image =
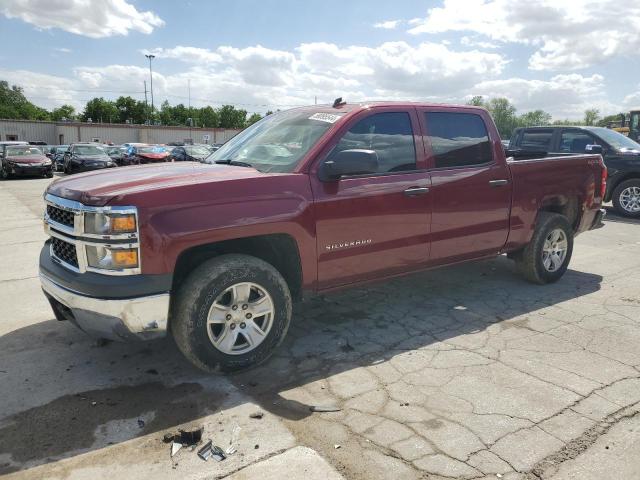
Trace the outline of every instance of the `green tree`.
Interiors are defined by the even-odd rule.
[[[247,119],[246,124],[247,127],[255,123],[263,118],[259,113],[254,113]]]
[[[115,105],[119,113],[118,121],[125,124],[128,119],[132,123],[139,124],[143,124],[148,118],[150,111],[148,111],[144,103],[129,96],[121,96],[115,101]]]
[[[108,123],[113,123],[118,121],[120,117],[120,113],[114,102],[105,99],[101,97],[99,98],[94,98],[88,101],[81,117],[82,121],[88,121],[89,118],[93,122]]]
[[[525,127],[534,126],[547,125],[551,124],[552,119],[552,115],[542,110],[534,110],[536,111],[527,112],[519,116],[517,122],[518,126]]]
[[[502,138],[510,138],[514,129],[516,128],[518,122],[516,116],[516,108],[511,104],[507,98],[493,98],[485,105],[491,114]]]
[[[9,86],[8,81],[0,81],[0,118],[13,119],[42,120],[46,120],[50,119],[49,113],[44,109],[39,107],[28,101],[24,95],[22,88],[15,85]]]
[[[592,109],[587,109],[584,113],[584,124],[588,126],[590,126],[595,125],[599,117],[599,110],[594,108]]]
[[[62,105],[62,106],[55,108],[51,111],[51,119],[55,121],[59,121],[64,119],[67,120],[72,121],[76,119],[76,114],[75,109],[73,106],[66,104]]]
[[[468,105],[475,106],[480,106],[484,108],[485,104],[483,96],[473,96],[472,99],[467,102]]]
[[[201,127],[216,128],[219,126],[220,121],[220,117],[218,112],[210,106],[205,107],[200,109],[198,113]]]
[[[220,128],[244,128],[247,114],[246,110],[241,109],[237,109],[233,106],[229,105],[225,105],[218,110],[220,118]]]

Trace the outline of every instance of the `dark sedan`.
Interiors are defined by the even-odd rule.
[[[69,174],[115,167],[117,166],[101,147],[91,144],[72,144],[64,156],[64,172]]]
[[[52,146],[49,151],[47,155],[53,162],[55,171],[63,171],[64,165],[64,155],[68,149],[70,145],[59,145],[57,146]]]
[[[28,145],[3,145],[0,148],[0,159],[1,163],[0,170],[0,179],[6,179],[12,176],[38,176],[53,177],[53,171],[52,161],[46,157],[40,148]]]
[[[184,146],[179,146],[175,147],[171,153],[171,159],[174,161],[193,161],[202,162],[213,152],[205,146],[201,145],[186,145]]]

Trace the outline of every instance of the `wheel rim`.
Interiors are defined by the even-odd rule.
[[[568,246],[567,236],[562,229],[558,228],[551,231],[545,239],[542,254],[542,261],[545,269],[550,272],[554,272],[561,268],[565,260],[567,254]]]
[[[620,193],[619,198],[619,202],[623,209],[629,212],[634,213],[640,212],[640,187],[636,186],[631,186],[626,188]]]
[[[232,285],[217,297],[211,306],[207,318],[207,332],[214,347],[223,353],[231,355],[239,355],[252,351],[262,343],[272,328],[274,315],[274,303],[267,290],[255,283],[245,282]]]

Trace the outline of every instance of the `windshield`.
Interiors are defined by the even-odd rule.
[[[55,147],[55,153],[63,153],[67,151],[68,147],[69,146],[65,145],[63,146]]]
[[[164,147],[156,146],[150,146],[146,147],[137,147],[137,152],[140,153],[166,153],[166,149]]]
[[[246,129],[231,139],[206,159],[206,163],[214,163],[218,161],[234,161],[248,163],[261,172],[291,172],[302,158],[344,113],[315,113],[307,109],[303,111],[297,110],[290,110],[269,115]]]
[[[38,155],[42,155],[42,151],[36,147],[9,147],[6,151],[6,156],[17,156]]]
[[[587,127],[586,129],[599,137],[616,150],[620,151],[631,150],[635,150],[640,151],[640,144],[620,133],[613,130],[601,127]]]
[[[208,155],[212,152],[209,149],[203,146],[184,146],[185,150],[189,155],[194,156],[199,156],[203,157]]]
[[[93,146],[77,146],[73,148],[73,153],[81,155],[104,155],[105,153],[103,149],[99,147]]]

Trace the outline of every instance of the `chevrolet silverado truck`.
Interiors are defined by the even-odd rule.
[[[93,337],[121,340],[150,339],[170,334],[181,351],[195,365],[210,372],[229,372],[247,368],[267,360],[286,335],[292,315],[292,303],[307,294],[323,293],[432,268],[507,254],[527,280],[540,284],[558,281],[568,268],[575,235],[602,226],[602,204],[607,174],[601,155],[579,155],[515,160],[507,158],[497,130],[488,112],[477,107],[400,103],[347,104],[337,100],[332,106],[311,106],[271,114],[240,133],[201,163],[177,162],[86,173],[53,181],[45,193],[45,228],[50,237],[40,254],[40,280],[57,319],[70,321]]]

